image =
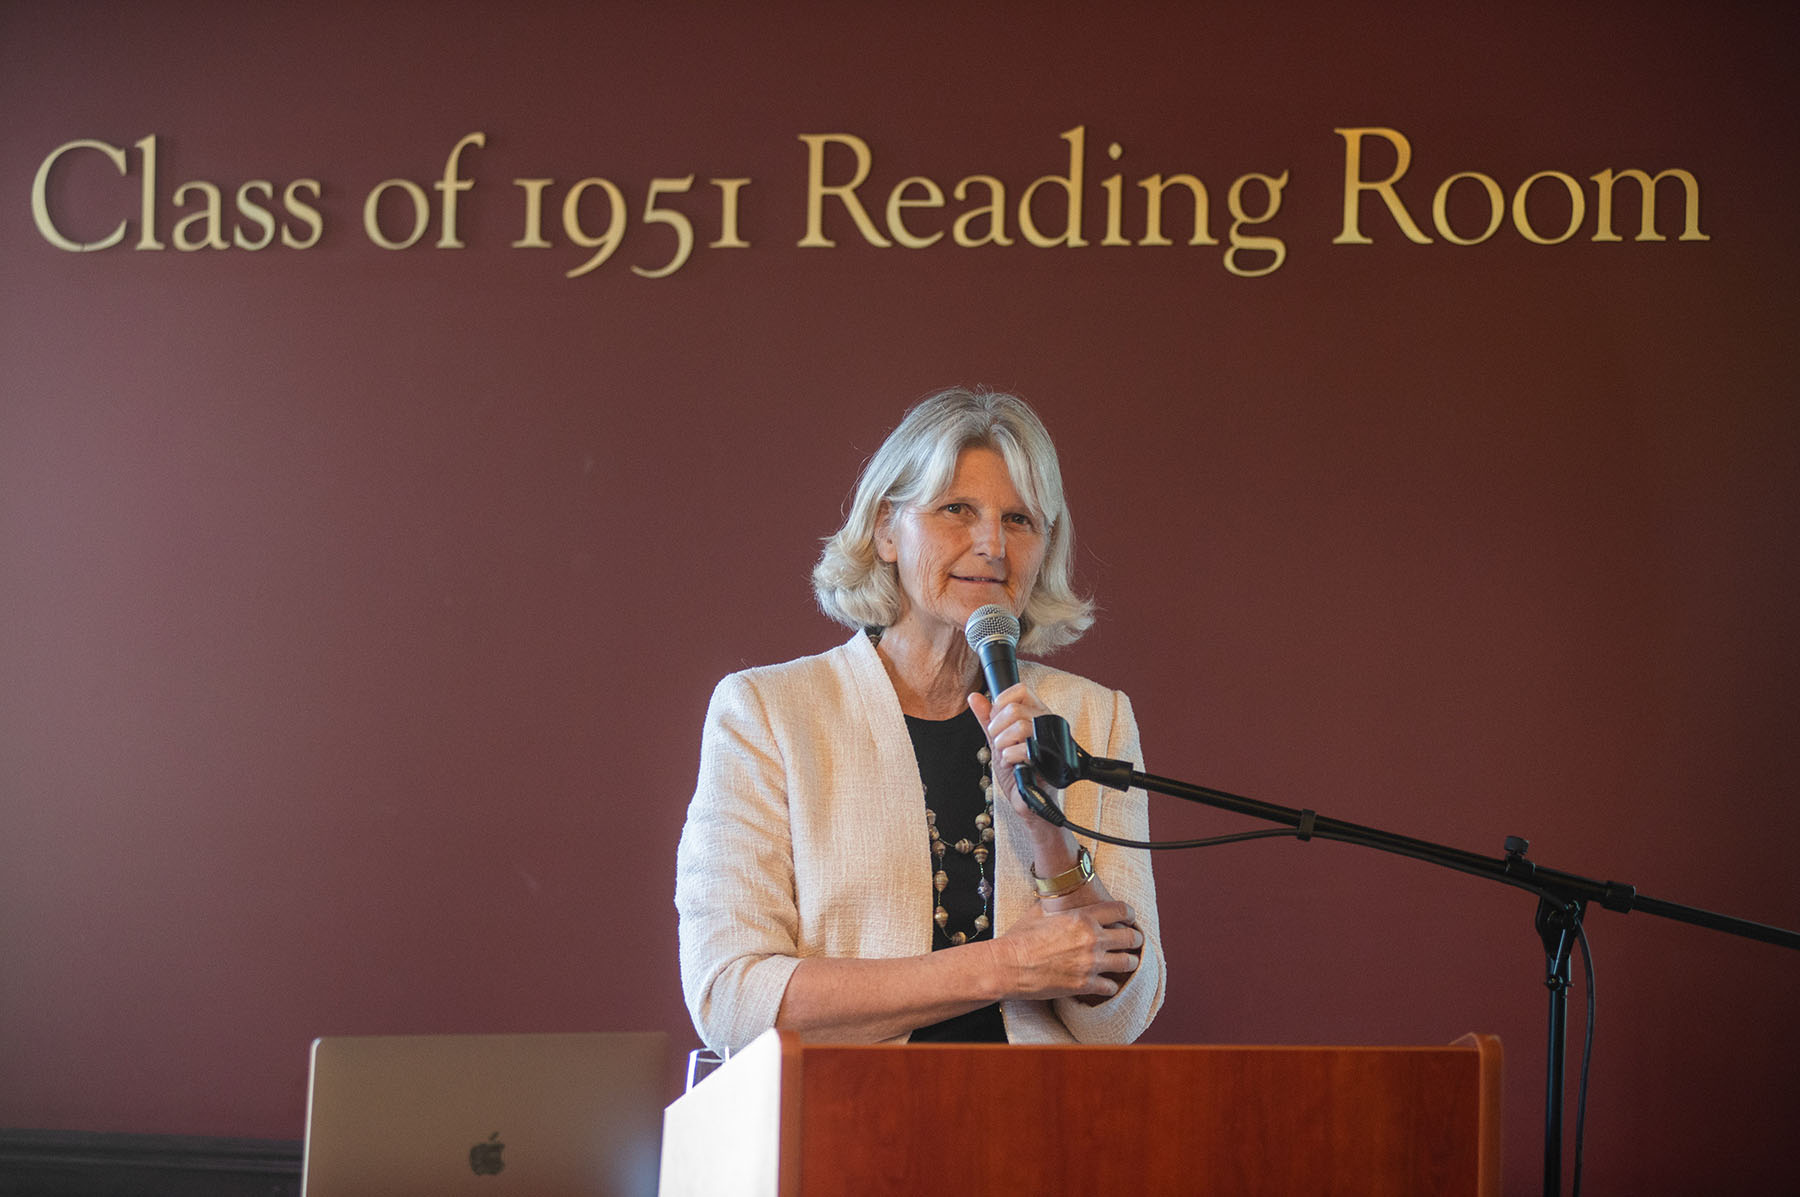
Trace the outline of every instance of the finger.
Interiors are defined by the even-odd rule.
[[[998,695],[992,696],[995,707],[1001,708],[1015,704],[1026,704],[1034,706],[1041,706],[1036,696],[1025,682],[1020,681],[1004,690]]]
[[[983,730],[996,752],[1028,742],[1035,733],[1034,724],[1027,718],[1015,718],[1006,710],[995,714],[983,726]]]
[[[1109,928],[1109,934],[1105,941],[1107,950],[1115,952],[1136,952],[1141,950],[1144,938],[1141,932],[1134,928]]]
[[[1109,905],[1116,905],[1121,912],[1117,918],[1107,918],[1108,925],[1130,926],[1134,931],[1138,929],[1136,912],[1126,903],[1119,901]]]
[[[1000,714],[1011,718],[1028,720],[1046,712],[1048,708],[1032,694],[1009,690],[997,699],[991,699],[991,708]]]
[[[1000,712],[991,724],[986,725],[985,731],[996,747],[1005,747],[1010,743],[1022,743],[1030,739],[1035,727],[1031,727],[1031,721],[1026,718],[1009,718],[1005,710]]]
[[[991,748],[998,758],[1007,747],[1027,742],[1033,733],[1033,728],[1029,719],[1020,719],[1008,714],[1004,709],[996,708],[986,696],[972,692],[968,697],[970,708],[982,726]]]
[[[999,696],[988,696],[989,716],[982,721],[997,731],[999,726],[1017,722],[1029,727],[1032,720],[1041,715],[1049,713],[1048,709],[1034,693],[1021,683],[1004,691]]]
[[[1030,740],[1036,733],[1034,715],[1029,712],[1019,712],[1012,708],[1005,708],[993,714],[989,722],[984,725],[984,730],[995,745],[1001,747]]]

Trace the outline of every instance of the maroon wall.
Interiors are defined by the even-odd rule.
[[[0,804],[0,1126],[298,1137],[309,1039],[327,1033],[666,1028],[691,1046],[674,965],[673,860],[709,687],[726,670],[829,647],[843,634],[813,611],[806,573],[858,466],[911,399],[959,380],[1019,389],[1059,436],[1099,626],[1060,661],[1135,696],[1152,770],[1487,853],[1524,834],[1541,862],[1705,908],[1796,927],[1800,417],[1796,407],[1793,19],[1755,5],[1233,6],[1195,4],[904,6],[0,4],[0,261]],[[1276,840],[1159,860],[1172,977],[1154,1041],[1436,1043],[1477,1028],[1505,1037],[1508,1191],[1536,1188],[1545,1000],[1529,895],[1341,845]],[[1592,1191],[1643,1194],[1776,1188],[1800,1105],[1800,956],[1648,916],[1591,914],[1600,999],[1587,1168]],[[1084,129],[1082,246],[956,244],[958,179],[1068,176],[1072,129]],[[908,175],[934,179],[947,205],[902,213],[930,248],[873,247],[831,202],[817,248],[806,239],[808,134],[854,134],[871,148],[870,215]],[[1357,205],[1364,245],[1344,239],[1345,127],[1400,131],[1413,154],[1397,192],[1432,243],[1413,244],[1374,194]],[[1215,245],[1190,246],[1171,197],[1168,246],[1106,245],[1107,178],[1120,175],[1120,241],[1144,238],[1142,177],[1186,172],[1207,184]],[[585,274],[561,224],[563,195],[587,176],[615,181],[635,214],[613,259]],[[1678,183],[1659,188],[1658,240],[1639,240],[1635,191],[1620,183],[1616,241],[1598,240],[1597,172],[1684,168],[1700,186],[1699,234],[1683,240]],[[1226,269],[1232,182],[1288,172],[1279,213],[1246,233],[1280,238],[1285,260],[1260,278]],[[1479,245],[1454,245],[1430,219],[1438,183],[1472,170],[1503,189],[1502,228]],[[363,198],[386,179],[411,179],[434,213],[417,246],[385,250],[364,231]],[[666,278],[674,230],[638,221],[650,179],[691,176],[694,251]],[[82,254],[55,247],[33,220],[33,180],[58,146],[100,141],[51,163],[42,203],[65,240],[119,244]],[[1158,801],[1160,834],[1246,830],[1246,820]],[[1446,227],[1471,240],[1489,218],[1483,183],[1452,184]],[[472,132],[460,159],[456,248],[438,247],[445,159]],[[268,247],[182,250],[209,234],[198,180],[218,186],[221,234]],[[542,248],[524,248],[522,179],[546,179]],[[148,237],[139,217],[143,139],[155,136],[157,183]],[[720,179],[739,178],[738,247],[722,248]],[[236,214],[240,185],[267,181],[271,224]],[[406,190],[388,187],[381,235],[407,232]],[[1361,178],[1392,173],[1391,142],[1369,136]],[[1046,233],[1065,227],[1054,184],[1032,210]],[[603,188],[588,187],[582,228],[604,228]]]

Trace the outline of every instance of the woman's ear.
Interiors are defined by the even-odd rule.
[[[874,545],[877,557],[881,561],[892,564],[898,561],[898,550],[892,534],[892,526],[893,509],[891,504],[884,500],[881,504],[878,512],[874,536]]]

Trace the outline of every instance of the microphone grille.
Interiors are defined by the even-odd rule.
[[[996,641],[1002,641],[1016,646],[1020,633],[1019,619],[1003,605],[989,603],[973,612],[966,623],[965,635],[970,647],[979,652],[983,645]]]

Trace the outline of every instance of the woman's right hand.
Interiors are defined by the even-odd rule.
[[[1039,1000],[1086,995],[1104,999],[1117,993],[1139,962],[1144,936],[1135,925],[1135,914],[1125,902],[1107,901],[1048,913],[1040,904],[1034,904],[1029,912],[992,941],[1003,976],[1008,998]]]

